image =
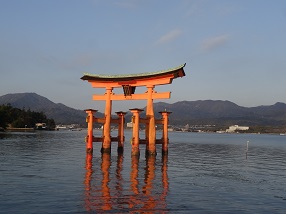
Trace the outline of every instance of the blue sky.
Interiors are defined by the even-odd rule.
[[[242,106],[272,105],[276,102],[286,102],[285,90],[286,74],[286,1],[282,0],[164,0],[6,0],[0,0],[0,96],[8,93],[33,92],[46,97],[54,102],[63,104],[78,109],[93,108],[103,110],[104,102],[92,101],[92,93],[102,94],[104,90],[94,89],[88,82],[80,80],[84,72],[99,74],[122,74],[148,72],[172,68],[185,63],[186,77],[177,79],[170,85],[156,87],[156,91],[172,91],[171,100],[157,100],[172,103],[183,100],[228,100]],[[124,102],[115,100],[113,111],[126,110],[132,107],[145,107],[145,101]]]

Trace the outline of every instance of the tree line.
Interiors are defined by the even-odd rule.
[[[8,127],[19,128],[35,128],[35,124],[38,123],[46,123],[46,126],[50,129],[54,129],[55,127],[55,121],[52,119],[47,118],[47,116],[42,112],[36,112],[29,110],[31,109],[25,110],[25,108],[21,109],[12,107],[10,104],[6,104],[8,105],[0,105],[0,125],[4,130]]]

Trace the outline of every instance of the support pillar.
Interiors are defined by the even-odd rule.
[[[169,142],[168,133],[168,118],[171,113],[172,112],[164,111],[163,112],[159,112],[162,116],[163,124],[162,141],[163,139],[162,148],[162,155],[168,154],[168,146]]]
[[[140,155],[139,144],[139,114],[144,110],[135,108],[136,109],[130,109],[130,110],[133,114],[132,119],[133,131],[133,135],[131,143],[132,144],[132,148],[131,155],[134,156],[138,156]]]
[[[121,112],[116,112],[117,115],[119,120],[118,127],[118,150],[117,148],[118,153],[123,153],[124,147],[125,136],[124,135],[124,128],[125,120],[124,116],[126,115],[126,112],[125,112],[119,111]]]
[[[146,117],[148,118],[149,122],[146,128],[147,135],[148,135],[147,139],[146,148],[146,156],[151,155],[156,155],[156,134],[155,119],[153,105],[153,100],[152,96],[154,87],[154,85],[147,85],[147,90],[148,88],[147,94],[148,94],[146,110]]]
[[[105,115],[105,122],[103,128],[103,140],[102,144],[101,153],[111,153],[111,137],[110,132],[111,118],[111,114],[112,102],[111,97],[113,88],[111,87],[107,87],[106,90],[105,99],[106,97]]]
[[[86,122],[88,123],[88,130],[86,138],[86,151],[88,154],[92,154],[93,152],[93,122],[94,116],[92,115],[98,111],[96,110],[90,109],[86,109],[85,111],[87,114]]]

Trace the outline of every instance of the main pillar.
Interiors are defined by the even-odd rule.
[[[152,96],[154,87],[154,85],[147,85],[147,96],[148,94],[147,101],[146,112],[146,116],[149,121],[146,128],[147,139],[146,148],[146,156],[152,155],[156,155],[156,134],[155,119],[153,105],[153,100]]]
[[[88,132],[86,139],[86,152],[90,154],[94,153],[93,152],[93,122],[94,116],[92,115],[98,111],[96,110],[91,109],[87,109],[84,111],[88,114],[86,120],[86,121],[88,124],[88,130],[87,134]]]
[[[113,88],[111,87],[107,87],[106,90],[106,98],[105,115],[105,122],[103,128],[103,140],[102,144],[101,153],[111,153],[111,137],[110,133],[111,117],[111,110],[112,102],[111,97]]]

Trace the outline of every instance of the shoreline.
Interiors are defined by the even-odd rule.
[[[33,132],[36,130],[33,128],[8,128],[4,131],[9,132]]]

